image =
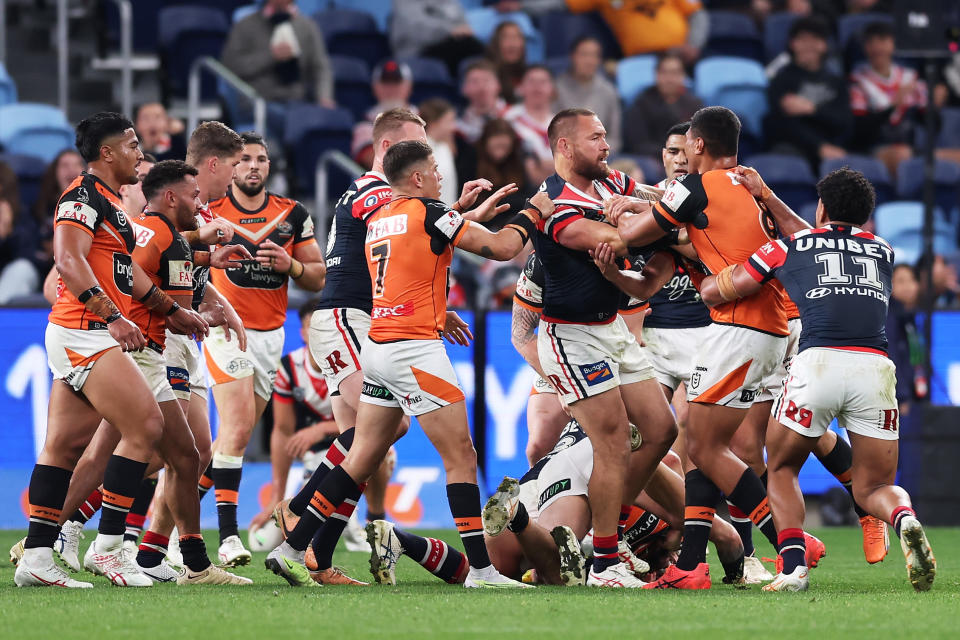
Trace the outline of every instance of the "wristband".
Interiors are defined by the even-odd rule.
[[[543,213],[537,206],[533,204],[529,198],[525,201],[524,209],[531,209],[537,212],[537,214],[541,221],[545,217]]]
[[[158,289],[156,285],[152,285],[151,287],[145,295],[138,299],[139,302],[145,304],[148,299],[156,293]]]
[[[83,304],[84,304],[93,296],[99,293],[102,293],[102,289],[97,285],[95,285],[82,292],[78,297],[78,301]]]
[[[171,316],[182,308],[176,301],[173,301],[171,306],[165,314],[167,316]]]
[[[725,302],[729,302],[740,297],[733,283],[733,278],[732,273],[737,265],[729,265],[720,271],[716,276],[716,280],[718,291],[721,297]]]
[[[299,261],[294,258],[291,258],[291,264],[289,269],[287,273],[292,279],[296,280],[303,276],[305,271],[305,267],[302,262]],[[294,276],[294,269],[295,265],[299,265],[300,269],[299,273]]]
[[[193,252],[193,256],[194,266],[199,267],[206,267],[210,266],[211,260],[211,252],[204,250],[197,250]]]
[[[108,325],[122,317],[122,315],[118,310],[108,317],[103,320]]]
[[[508,224],[517,226],[524,230],[529,238],[536,229],[536,225],[529,215],[525,215],[526,211],[522,211],[515,216]]]

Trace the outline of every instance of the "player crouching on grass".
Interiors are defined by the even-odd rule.
[[[801,467],[834,418],[847,430],[853,451],[852,478],[855,501],[869,513],[891,524],[900,538],[910,582],[917,591],[930,590],[936,573],[936,560],[906,491],[894,483],[898,457],[898,407],[895,395],[895,367],[886,352],[885,322],[890,294],[894,253],[886,241],[858,228],[868,221],[875,204],[874,188],[861,173],[844,168],[828,174],[816,185],[820,199],[816,214],[817,227],[764,245],[744,263],[731,265],[701,282],[703,301],[711,306],[750,296],[775,277],[799,307],[802,324],[799,348],[772,413],[779,425],[770,426],[767,436],[770,505],[778,534],[779,573],[764,591],[804,591],[809,587],[803,530],[804,503],[797,479]],[[751,168],[737,170],[770,209],[787,209]]]

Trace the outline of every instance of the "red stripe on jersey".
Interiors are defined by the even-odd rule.
[[[743,267],[748,274],[758,282],[764,282],[764,275],[753,266],[749,260],[748,262],[742,263]]]
[[[371,187],[368,191],[361,190],[354,200],[351,210],[351,215],[356,218],[364,220],[377,209],[384,204],[390,201],[392,197],[392,190],[389,186],[381,185]]]
[[[838,350],[860,352],[886,356],[889,354],[883,350],[866,347],[856,346],[825,346],[824,348],[834,349]]]
[[[559,233],[570,224],[575,221],[583,219],[583,215],[578,213],[578,214],[570,216],[569,218],[557,222],[551,226],[551,235],[553,240],[559,243]]]

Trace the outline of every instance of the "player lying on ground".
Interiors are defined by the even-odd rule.
[[[895,369],[886,354],[887,341],[884,333],[894,256],[888,242],[858,228],[868,221],[876,201],[873,187],[860,172],[840,168],[818,182],[819,201],[816,215],[817,229],[799,231],[788,238],[767,243],[744,263],[730,265],[702,282],[701,290],[706,304],[722,304],[755,294],[767,282],[776,277],[799,306],[803,326],[798,351],[773,412],[778,422],[768,433],[770,503],[776,525],[782,566],[776,578],[763,589],[770,591],[805,591],[809,584],[803,532],[804,504],[796,477],[818,438],[823,435],[835,417],[848,432],[853,452],[852,481],[855,499],[869,513],[890,523],[901,540],[909,579],[915,589],[922,592],[931,588],[936,572],[936,561],[907,493],[894,483],[897,468],[899,415],[895,392]],[[789,210],[749,168],[742,172],[758,183],[760,200],[773,210]]]

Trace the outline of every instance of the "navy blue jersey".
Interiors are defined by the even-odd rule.
[[[886,241],[870,233],[845,225],[828,225],[822,228],[801,231],[784,240],[773,241],[760,248],[744,265],[748,273],[760,283],[777,278],[799,309],[802,327],[798,351],[813,347],[830,347],[853,348],[885,352],[887,347],[885,328],[892,276],[894,252]]]
[[[700,294],[694,286],[686,269],[676,253],[671,251],[676,266],[672,277],[649,301],[651,312],[645,320],[644,327],[657,328],[692,328],[708,326],[711,322],[708,308],[703,304]]]
[[[632,195],[635,188],[635,180],[614,169],[606,179],[593,181],[594,187],[600,195],[600,199],[596,199],[570,185],[556,174],[549,177],[542,186],[556,205],[554,214],[539,224],[537,233],[533,234],[533,244],[544,268],[544,286],[543,315],[545,320],[573,323],[603,323],[614,320],[621,302],[621,292],[614,284],[605,279],[587,252],[564,247],[559,240],[564,228],[574,222],[584,219],[604,221],[603,200],[614,195]]]
[[[392,191],[383,174],[368,171],[352,183],[336,205],[325,252],[326,266],[326,280],[317,309],[342,308],[356,308],[368,313],[372,312],[372,288],[364,246],[367,230],[366,224],[369,216],[392,198]]]

